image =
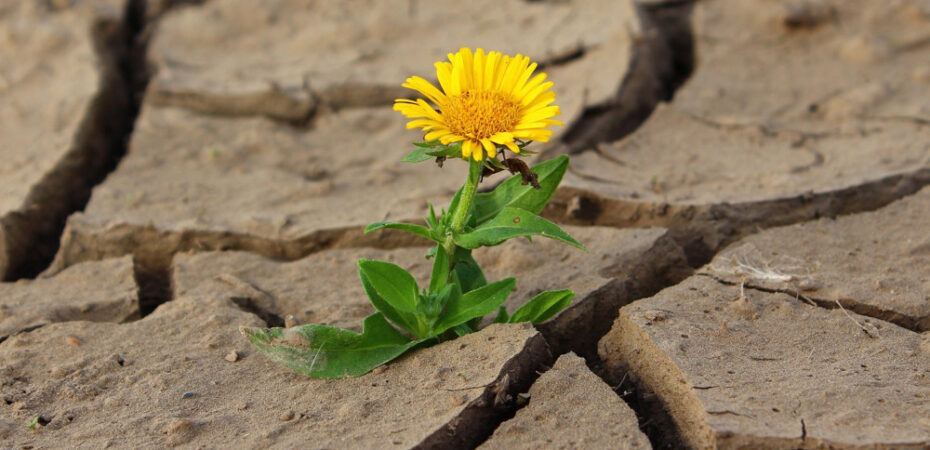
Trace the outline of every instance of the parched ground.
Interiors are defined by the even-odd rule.
[[[0,3],[0,277],[0,448],[816,448],[857,449],[930,448],[930,3],[923,0],[527,0],[425,1],[51,0]],[[390,106],[411,92],[398,86],[409,75],[431,76],[433,63],[463,45],[530,55],[551,76],[565,123],[534,161],[569,153],[572,165],[545,213],[588,247],[587,253],[550,241],[517,240],[475,253],[489,278],[517,277],[510,309],[543,290],[569,288],[577,294],[567,309],[541,325],[492,325],[477,333],[405,356],[364,376],[343,380],[310,380],[275,365],[252,349],[238,327],[322,323],[356,329],[372,310],[356,277],[358,258],[390,260],[427,279],[426,242],[393,232],[361,233],[368,222],[421,219],[430,203],[445,204],[464,177],[463,164],[414,165],[398,162],[418,136]]]

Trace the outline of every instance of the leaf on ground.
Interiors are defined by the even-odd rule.
[[[390,325],[381,313],[376,313],[367,317],[364,322],[362,333],[323,325],[303,325],[286,329],[282,328],[241,328],[242,332],[260,352],[273,361],[290,369],[299,374],[314,378],[340,378],[362,375],[381,365],[394,359],[423,340],[411,340]]]

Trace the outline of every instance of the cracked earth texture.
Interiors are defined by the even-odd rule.
[[[46,0],[0,4],[0,315],[0,448],[51,448],[928,448],[930,444],[930,3],[925,0],[527,0],[429,1]],[[533,161],[570,153],[571,166],[545,213],[588,246],[587,253],[546,241],[512,241],[474,254],[490,278],[517,277],[511,308],[547,288],[571,288],[577,293],[570,307],[541,325],[500,325],[411,354],[359,378],[311,381],[275,365],[252,349],[237,327],[318,322],[357,330],[370,310],[354,271],[357,258],[390,260],[427,279],[426,242],[393,232],[361,233],[370,221],[420,219],[428,202],[444,204],[464,177],[462,164],[412,166],[398,161],[418,135],[390,107],[395,98],[411,95],[398,84],[463,45],[531,55],[551,77],[565,123]]]

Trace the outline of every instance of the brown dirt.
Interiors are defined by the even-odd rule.
[[[130,256],[102,261],[82,263],[71,267],[51,278],[0,283],[0,342],[13,334],[34,329],[51,323],[78,320],[101,322],[121,322],[139,317],[138,288],[133,278],[133,266]]]
[[[0,60],[0,132],[0,278],[0,299],[0,448],[283,448],[486,447],[643,448],[930,448],[928,342],[930,191],[930,8],[924,0],[902,0],[879,5],[867,0],[411,1],[401,3],[279,0],[250,4],[229,0],[49,0],[0,4]],[[510,310],[544,289],[572,288],[577,294],[570,308],[540,326],[499,326],[405,356],[358,379],[323,381],[293,375],[254,352],[237,327],[322,322],[355,329],[371,310],[357,280],[355,261],[361,257],[395,261],[426,281],[425,241],[394,232],[360,233],[367,223],[383,220],[421,220],[429,202],[444,206],[465,174],[460,163],[408,165],[397,161],[421,135],[405,129],[391,102],[412,93],[398,86],[409,75],[431,76],[431,63],[464,45],[531,55],[551,75],[566,124],[532,161],[571,153],[570,170],[546,214],[589,247],[585,253],[546,239],[518,240],[474,253],[490,278],[517,277]],[[483,190],[504,179],[499,174],[484,181]]]
[[[660,402],[688,445],[695,448],[743,448],[755,446],[767,448],[924,448],[930,444],[930,427],[925,413],[930,404],[930,357],[919,334],[873,318],[811,306],[791,296],[726,285],[698,275],[655,296],[624,307],[611,332],[600,341],[601,355],[613,380],[629,375]],[[874,329],[875,337],[864,332],[863,327]]]
[[[4,437],[5,445],[53,447],[68,439],[82,447],[235,447],[304,446],[310,440],[314,448],[433,445],[468,445],[501,409],[506,409],[512,398],[549,357],[545,342],[529,325],[493,326],[481,332],[416,353],[372,374],[346,380],[310,380],[284,370],[252,350],[236,330],[238,326],[264,326],[264,322],[227,300],[188,297],[170,302],[140,321],[121,325],[78,321],[52,325],[10,338],[0,348],[4,384],[0,388],[4,422],[16,424]],[[47,424],[34,432],[23,425],[37,416]],[[235,362],[226,357],[236,351]]]
[[[651,447],[645,435],[640,431],[634,412],[614,394],[610,387],[588,369],[585,360],[571,353],[561,356],[552,367],[537,380],[523,398],[528,399],[528,405],[518,411],[514,418],[501,424],[489,440],[479,447],[483,449],[546,448],[601,448],[646,449]]]

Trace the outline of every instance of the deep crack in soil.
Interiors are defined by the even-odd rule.
[[[121,20],[98,18],[90,31],[101,74],[98,90],[66,155],[29,193],[22,208],[2,219],[0,226],[0,250],[5,254],[6,266],[0,264],[0,279],[11,280],[34,277],[49,265],[59,247],[59,239],[69,215],[84,208],[90,197],[92,188],[104,180],[115,168],[126,151],[133,124],[141,103],[141,96],[148,79],[144,66],[144,51],[145,41],[143,37],[145,1],[133,0],[128,2]]]
[[[563,139],[564,144],[570,154],[591,150],[600,143],[619,140],[633,132],[645,121],[660,102],[672,100],[675,92],[690,76],[695,65],[693,34],[690,17],[695,0],[681,2],[637,5],[638,12],[648,28],[640,40],[636,43],[630,70],[621,84],[615,97],[611,102],[587,108],[580,119],[571,125]]]

